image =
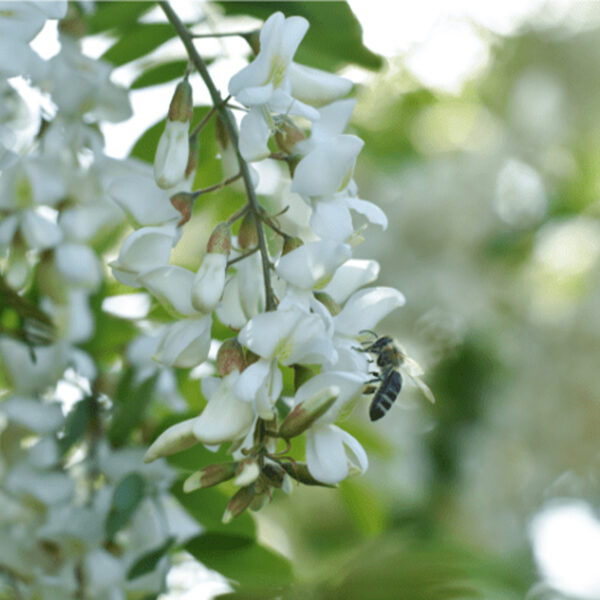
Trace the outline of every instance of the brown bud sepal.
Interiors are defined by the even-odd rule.
[[[229,338],[223,342],[218,351],[216,361],[217,371],[220,377],[224,377],[236,369],[241,373],[246,367],[246,361],[243,348],[236,338]]]
[[[193,109],[192,88],[186,78],[177,85],[177,86],[170,104],[168,119],[171,121],[190,122],[193,115]]]
[[[206,249],[208,253],[215,253],[229,255],[232,246],[231,239],[231,232],[229,224],[224,222],[217,225],[213,231],[208,241]]]

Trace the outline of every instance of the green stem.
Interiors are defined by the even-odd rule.
[[[236,125],[230,113],[224,105],[223,100],[212,79],[205,63],[195,48],[192,36],[168,2],[162,1],[159,5],[176,31],[184,46],[190,59],[207,87],[214,106],[217,110],[222,120],[234,149],[244,183],[250,208],[257,217],[256,221],[258,244],[261,258],[266,298],[266,310],[270,311],[276,309],[276,300],[271,284],[270,263],[264,230],[260,218],[261,207],[256,194],[248,165],[241,155],[239,148],[239,141]]]

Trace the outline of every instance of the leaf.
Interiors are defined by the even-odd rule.
[[[141,556],[130,568],[127,573],[127,579],[131,580],[146,574],[152,572],[163,557],[168,551],[175,541],[176,537],[169,537],[165,542],[165,543]]]
[[[107,516],[105,527],[106,536],[110,539],[129,522],[135,511],[144,497],[145,480],[137,473],[132,473],[123,478],[116,487],[113,494],[112,506]]]
[[[107,432],[107,437],[114,446],[122,446],[126,441],[131,431],[143,420],[146,408],[151,400],[158,373],[138,384],[134,383],[134,370],[130,368],[123,373],[113,399],[116,411],[114,415],[110,426]]]
[[[290,562],[283,556],[256,543],[249,539],[239,535],[226,533],[210,533],[198,536],[186,544],[185,549],[206,566],[217,571],[237,583],[244,590],[250,588],[267,589],[271,591],[288,586],[293,580],[293,572]]]
[[[362,42],[362,30],[359,22],[346,2],[291,2],[277,3],[276,8],[288,16],[296,15],[305,17],[309,21],[310,27],[295,56],[294,60],[300,63],[334,72],[347,64],[355,64],[371,69],[380,69],[383,63],[382,58],[365,47]],[[249,15],[265,20],[274,12],[273,2],[227,2],[220,2],[226,15]]]
[[[188,62],[184,60],[177,60],[159,64],[144,70],[130,85],[130,89],[138,89],[160,84],[182,77],[185,71]]]
[[[172,26],[166,23],[147,23],[141,24],[137,23],[127,33],[121,37],[103,54],[101,58],[109,62],[115,66],[120,66],[148,54],[170,39],[175,37],[176,33]]]
[[[155,2],[139,2],[100,2],[96,3],[94,12],[90,13],[84,13],[84,19],[87,25],[87,34],[94,34],[116,28],[122,31],[126,31],[135,25],[140,16],[141,16],[156,4]]]
[[[86,431],[93,415],[93,399],[89,396],[77,402],[66,418],[64,435],[58,442],[60,454],[64,456],[71,446],[82,438]]]

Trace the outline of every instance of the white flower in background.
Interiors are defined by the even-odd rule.
[[[144,227],[134,232],[126,239],[121,248],[117,260],[110,264],[114,276],[123,283],[132,287],[140,287],[139,276],[159,266],[168,264],[171,250],[177,239],[178,233],[175,224],[171,224],[158,227]]]

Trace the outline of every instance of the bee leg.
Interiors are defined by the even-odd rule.
[[[371,385],[367,385],[363,391],[363,395],[369,395],[375,392],[377,388],[376,386]]]

